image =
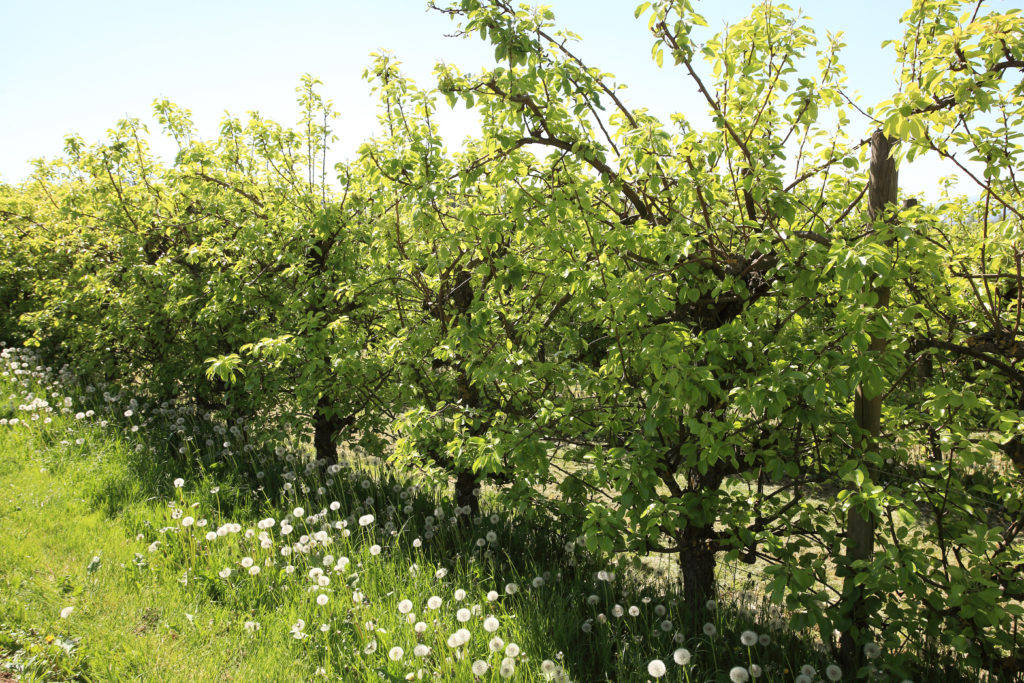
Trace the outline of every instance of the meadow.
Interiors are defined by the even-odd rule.
[[[747,590],[696,607],[684,605],[672,587],[650,573],[604,561],[539,517],[511,516],[483,502],[484,515],[470,519],[441,491],[395,475],[352,454],[340,464],[324,467],[302,443],[259,443],[245,424],[217,424],[185,407],[141,405],[124,392],[80,383],[75,376],[43,367],[29,350],[3,349],[0,437],[0,585],[2,673],[23,681],[218,680],[665,681],[837,681],[845,678],[808,635],[790,632],[783,612]]]

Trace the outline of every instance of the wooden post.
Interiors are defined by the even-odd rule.
[[[865,635],[868,631],[868,613],[863,588],[854,584],[855,573],[848,565],[859,560],[868,560],[872,557],[876,522],[871,514],[863,514],[851,506],[847,519],[846,571],[840,608],[842,614],[849,623],[840,636],[840,660],[849,676],[863,665],[864,659],[860,645],[866,641]],[[898,181],[895,160],[891,158],[892,141],[879,130],[873,134],[870,143],[871,155],[868,194],[868,213],[873,222],[879,218],[887,205],[897,203]],[[877,451],[881,427],[881,393],[868,397],[864,385],[858,385],[855,396],[854,415],[857,425],[865,434],[860,446],[862,453]],[[874,310],[879,311],[889,306],[890,288],[879,286],[871,288],[877,299]],[[869,352],[877,363],[886,346],[886,340],[871,334]]]

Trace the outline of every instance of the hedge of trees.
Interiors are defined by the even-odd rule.
[[[674,67],[709,108],[714,128],[700,131],[679,114],[665,122],[623,103],[609,73],[580,61],[549,9],[521,9],[503,0],[463,0],[437,9],[494,47],[494,67],[475,74],[439,64],[436,86],[424,90],[403,76],[392,56],[377,55],[365,75],[380,97],[380,128],[349,161],[327,168],[335,111],[308,76],[298,89],[301,118],[294,129],[258,117],[224,119],[216,139],[201,139],[184,108],[158,100],[155,115],[179,150],[171,163],[153,156],[141,121],[121,120],[101,144],[69,136],[63,158],[38,163],[28,182],[0,186],[0,335],[73,360],[83,374],[132,386],[154,400],[182,400],[225,417],[257,417],[267,432],[308,434],[320,459],[335,460],[339,443],[352,443],[399,466],[454,479],[457,501],[475,512],[478,487],[488,485],[509,509],[540,511],[581,532],[593,552],[675,555],[687,598],[698,604],[715,593],[716,561],[765,562],[768,594],[855,665],[869,640],[912,658],[922,643],[959,652],[969,663],[1007,674],[1019,670],[1024,610],[1024,340],[1021,325],[1024,20],[959,0],[915,0],[895,41],[903,84],[890,100],[864,112],[847,97],[839,35],[820,39],[801,16],[770,2],[754,7],[749,17],[712,37],[688,0],[660,0],[637,8],[652,30],[654,62]],[[965,193],[934,204],[899,195],[897,161],[929,153],[960,166]],[[432,121],[438,102],[477,109],[483,133],[451,152]]]

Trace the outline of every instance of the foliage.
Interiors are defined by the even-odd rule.
[[[677,559],[688,605],[701,605],[715,593],[718,561],[759,563],[767,577],[763,589],[801,627],[816,627],[831,650],[836,629],[851,643],[883,642],[892,674],[907,675],[921,646],[959,654],[969,665],[1009,677],[1019,674],[1024,555],[1020,469],[1024,467],[1024,374],[1021,161],[1023,23],[1018,11],[994,12],[957,0],[915,1],[903,18],[906,34],[891,42],[900,62],[901,88],[891,99],[863,112],[847,95],[840,34],[818,38],[802,14],[768,2],[714,36],[687,0],[647,1],[636,10],[649,23],[654,64],[683,73],[709,108],[710,131],[675,114],[666,123],[622,101],[612,75],[582,61],[549,8],[521,8],[502,0],[463,0],[436,8],[494,48],[494,64],[476,75],[438,64],[436,90],[412,84],[391,55],[377,55],[365,74],[380,98],[380,131],[331,174],[325,166],[335,112],[308,75],[297,90],[301,117],[293,130],[251,114],[245,123],[228,116],[215,140],[202,141],[184,109],[158,100],[155,114],[179,151],[167,167],[151,156],[140,121],[120,121],[100,145],[69,137],[64,158],[40,163],[28,183],[0,188],[0,335],[73,360],[84,375],[129,386],[147,400],[187,405],[209,419],[259,421],[242,447],[204,450],[207,466],[254,453],[263,440],[309,436],[325,467],[337,462],[339,442],[355,443],[399,469],[456,479],[456,504],[476,515],[480,490],[492,490],[506,508],[561,524],[595,553],[669,553]],[[881,179],[868,177],[869,138],[892,140],[897,161],[932,154],[956,164],[973,188],[934,204],[875,203]],[[439,98],[477,110],[481,136],[447,152],[433,120]],[[874,552],[853,554],[853,518],[864,520]],[[878,430],[864,420],[868,402],[880,409]],[[203,449],[183,438],[182,453]]]

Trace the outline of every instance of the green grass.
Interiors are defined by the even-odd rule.
[[[779,611],[741,595],[716,607],[685,605],[665,586],[584,552],[571,530],[550,528],[539,519],[491,511],[470,523],[458,519],[446,494],[357,461],[332,472],[312,462],[302,444],[262,443],[256,430],[232,430],[174,407],[141,407],[123,396],[102,398],[99,390],[88,394],[73,379],[23,371],[16,375],[9,367],[0,379],[0,630],[0,670],[27,680],[256,681],[327,680],[360,681],[504,681],[499,671],[506,657],[516,664],[510,680],[646,681],[651,660],[663,660],[668,681],[727,681],[732,666],[762,666],[760,681],[792,681],[806,664],[820,681],[829,662],[807,636],[788,632]],[[768,636],[768,642],[748,648],[739,643],[745,629]],[[685,667],[672,661],[680,647],[693,658]],[[448,644],[461,627],[468,631],[467,642]],[[476,661],[488,663],[486,674],[472,673]],[[516,648],[494,650],[493,637]],[[614,580],[601,580],[600,570],[616,571]],[[431,649],[424,657],[414,654],[417,645]],[[315,568],[330,580],[319,586]]]

